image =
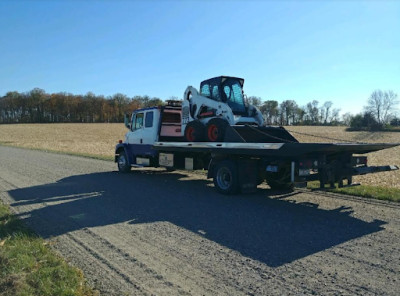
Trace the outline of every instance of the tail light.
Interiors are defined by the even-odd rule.
[[[354,156],[356,157],[352,157],[352,165],[355,166],[365,165],[366,166],[368,162],[367,157],[365,156]]]

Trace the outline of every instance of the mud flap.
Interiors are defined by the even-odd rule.
[[[258,183],[258,162],[257,160],[247,159],[240,159],[237,161],[238,173],[238,177],[239,181],[240,189],[242,193],[252,193],[256,191]]]

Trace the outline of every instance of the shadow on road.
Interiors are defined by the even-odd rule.
[[[213,241],[273,267],[281,265],[362,236],[382,230],[383,221],[366,222],[350,216],[351,209],[342,207],[331,210],[320,209],[317,204],[290,201],[285,198],[296,193],[275,197],[271,191],[264,189],[252,195],[225,196],[217,194],[213,189],[204,185],[209,181],[188,179],[186,175],[156,171],[136,171],[129,174],[122,174],[115,172],[98,173],[69,177],[52,184],[13,190],[9,192],[15,201],[12,206],[16,207],[44,203],[41,208],[33,209],[19,215],[41,235],[47,238],[87,227],[93,227],[125,222],[133,224],[165,221],[203,236]]]

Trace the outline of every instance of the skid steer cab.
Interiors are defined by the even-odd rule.
[[[223,142],[225,138],[225,132],[229,126],[245,125],[258,126],[262,126],[264,122],[262,114],[258,108],[245,102],[243,90],[244,79],[240,78],[225,76],[220,76],[200,82],[200,91],[189,85],[184,93],[184,98],[182,104],[182,136],[189,142]]]

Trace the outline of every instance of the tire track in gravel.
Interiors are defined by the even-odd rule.
[[[77,232],[67,233],[63,235],[68,243],[66,243],[69,247],[74,246],[76,251],[75,257],[77,253],[84,254],[82,257],[86,257],[87,261],[98,263],[95,265],[103,270],[109,270],[109,274],[112,274],[111,280],[120,283],[116,288],[121,289],[121,285],[126,288],[126,293],[132,293],[135,295],[151,295],[151,292],[143,288],[143,284],[139,285],[142,281],[142,279],[138,280],[128,276],[126,270],[122,271],[118,266],[119,260],[107,258],[104,254],[113,254],[114,257],[116,250],[126,258],[126,253],[124,254],[122,250],[118,249],[113,245],[103,238],[86,228],[82,228],[83,231]],[[31,220],[30,226],[35,229],[46,229],[45,232],[49,231],[49,224],[51,224],[51,219],[45,219],[41,217],[39,219]],[[136,270],[136,274],[141,274],[144,269],[147,277],[151,272],[151,271],[145,267],[143,263],[138,262],[133,258],[129,258],[131,262],[136,262],[141,271]],[[16,185],[11,182],[7,181],[3,178],[0,178],[0,182],[7,185],[2,187],[6,191],[18,189]],[[28,206],[21,206],[19,213],[27,213],[33,209]],[[51,231],[62,231],[64,227],[56,225],[51,225]],[[51,214],[52,218],[63,214],[61,211],[53,211]],[[51,205],[47,202],[40,202],[45,207]],[[105,247],[109,249],[100,253],[99,251]],[[79,227],[79,222],[71,221]],[[173,283],[167,283],[167,285],[173,286]],[[163,278],[157,277],[158,281]],[[92,247],[97,245],[97,249]],[[92,259],[88,259],[88,257],[92,257]],[[127,263],[125,259],[125,264]]]
[[[154,282],[151,278],[164,282],[168,288],[173,288],[175,292],[181,295],[188,295],[196,291],[185,291],[182,286],[187,285],[192,279],[187,276],[182,277],[182,274],[193,274],[192,269],[185,272],[178,268],[180,261],[175,258],[172,253],[161,251],[159,247],[162,243],[160,239],[160,235],[157,236],[157,241],[147,240],[141,235],[136,233],[134,237],[130,237],[128,241],[123,235],[118,228],[113,227],[106,240],[96,233],[96,229],[88,230],[93,237],[97,238],[110,248],[115,253],[119,253],[120,257],[125,261],[131,262],[123,268],[129,273],[141,274],[140,281],[144,286],[154,286]],[[163,295],[168,294],[175,294],[171,291],[169,292],[161,287],[152,287],[152,291],[159,290],[157,294]],[[159,271],[157,272],[152,267],[157,268],[161,263],[168,272]],[[135,256],[128,250],[131,245],[135,246]],[[205,285],[201,291],[208,291],[208,293],[213,293]],[[197,286],[200,282],[194,281],[189,286],[193,287]],[[143,271],[136,271],[134,270],[139,268]],[[143,264],[144,260],[148,264]]]
[[[162,225],[158,224],[156,228],[148,227],[140,234],[135,233],[134,239],[130,238],[128,243],[135,246],[136,249],[142,250],[141,255],[148,264],[155,266],[162,264],[168,272],[166,273],[161,272],[162,276],[172,279],[181,286],[185,285],[191,287],[190,293],[197,295],[205,292],[209,295],[215,293],[215,290],[222,289],[228,294],[237,294],[241,291],[245,293],[244,288],[232,281],[226,283],[230,273],[235,270],[231,263],[237,263],[236,255],[232,258],[228,257],[231,252],[227,253],[221,250],[210,254],[207,250],[213,249],[206,240],[197,238],[193,235],[180,231],[181,236],[176,235],[178,231],[174,233],[174,240],[180,243],[172,245],[170,240],[171,234],[169,228],[175,226],[171,225],[165,227],[165,223]],[[113,246],[119,245],[126,250],[127,241],[120,238],[123,236],[118,236],[118,229],[113,229],[114,235],[108,236],[109,244]],[[220,266],[211,265],[214,260],[225,263]],[[181,262],[190,261],[196,268],[192,268],[191,265],[182,265]],[[250,260],[246,257],[240,265],[248,264]],[[155,236],[158,241],[153,241]],[[201,289],[192,288],[194,287],[201,287]],[[195,259],[193,253],[197,254]],[[231,278],[236,278],[232,274]],[[207,279],[206,283],[203,279]],[[153,231],[157,236],[152,233]]]
[[[115,271],[129,283],[134,284],[136,289],[142,287],[142,290],[148,292],[157,290],[157,294],[163,295],[177,293],[180,295],[191,295],[185,292],[182,288],[167,280],[161,275],[147,266],[147,265],[130,254],[117,247],[117,245],[102,237],[86,227],[80,234],[85,245],[92,247],[97,250],[97,255],[111,267],[115,269]],[[131,278],[130,274],[135,274],[135,278]],[[157,283],[157,287],[153,287],[155,281]],[[98,252],[104,248],[104,252],[100,252]],[[140,283],[140,286],[135,284],[134,283]],[[149,287],[147,291],[145,287]]]
[[[104,238],[87,228],[83,228],[82,231],[69,233],[62,235],[64,243],[69,248],[74,248],[73,257],[78,254],[92,265],[96,261],[96,269],[108,270],[110,274],[114,274],[110,279],[115,282],[119,283],[118,289],[126,288],[124,293],[136,295],[152,295],[155,290],[157,295],[182,295],[201,294],[205,292],[210,295],[216,292],[208,288],[205,283],[201,283],[198,279],[202,280],[206,277],[200,275],[197,279],[185,277],[179,281],[182,284],[188,284],[188,281],[193,280],[191,287],[198,285],[203,287],[198,291],[193,288],[186,293],[181,287],[165,280],[162,275],[150,269],[143,263],[134,258],[122,250],[115,246],[120,245],[123,240],[124,234],[115,237],[115,245]],[[64,214],[56,210],[46,217],[51,219],[39,219],[31,220],[30,226],[36,229],[41,229],[42,234],[45,235],[49,232],[63,232],[64,226],[54,225],[49,229],[52,218]],[[135,245],[135,249],[142,243],[142,250],[146,250],[148,259],[154,256],[148,248],[152,246],[156,250],[155,244],[136,233],[139,237],[134,240],[130,239],[130,243]],[[171,272],[174,267],[174,263],[178,263],[180,259],[189,259],[181,256],[173,263],[163,260],[167,255],[171,260],[171,256],[172,247],[162,255],[158,254],[155,260],[166,262],[165,266],[169,267]],[[19,208],[21,213],[26,213],[32,210],[30,206],[23,206]],[[241,289],[238,285],[231,290],[229,294],[237,294]],[[184,274],[198,275],[192,268]],[[8,186],[7,190],[18,188],[8,181],[7,183],[12,186]],[[113,233],[117,233],[118,229],[113,229],[109,235],[113,236]],[[137,275],[137,278],[133,278],[127,275],[132,273]],[[109,293],[109,288],[105,287],[101,291]],[[44,206],[49,206],[49,202],[40,202]],[[157,287],[151,287],[155,280],[157,283]],[[209,279],[216,274],[209,272]],[[159,244],[160,238],[158,229],[157,240]],[[78,222],[72,221],[73,224],[80,226]],[[152,290],[147,290],[145,286],[150,286]],[[176,270],[176,275],[182,272]],[[147,237],[148,230],[144,233]],[[60,242],[60,237],[55,240]],[[173,290],[168,291],[169,287]],[[133,287],[135,291],[131,291]]]
[[[91,256],[95,259],[89,261],[96,262],[96,269],[99,268],[103,270],[109,269],[107,270],[111,271],[107,274],[116,274],[128,283],[130,285],[125,285],[128,292],[131,287],[136,288],[139,293],[144,295],[144,290],[139,287],[138,285],[133,282],[125,275],[116,268],[106,260],[99,255],[85,244],[75,237],[74,233],[68,233],[63,236],[63,242],[75,251],[70,253],[75,255],[78,254],[85,254],[85,256]],[[19,189],[16,185],[0,177],[0,186],[2,193],[12,190]],[[35,219],[35,221],[31,221],[30,226],[36,229],[46,229],[50,221],[43,218],[39,219]],[[29,212],[32,208],[28,206],[21,206],[19,213]],[[112,281],[119,282],[121,286],[121,281],[116,278],[118,277],[112,276]],[[45,202],[41,202],[45,207],[49,204]],[[57,215],[63,214],[55,212],[54,214]],[[116,288],[121,289],[120,285],[115,287]],[[60,229],[63,227],[54,226]],[[6,198],[6,195],[1,197]]]
[[[149,291],[147,291],[137,284],[139,281],[125,274],[118,268],[116,264],[111,263],[103,254],[100,254],[98,248],[94,248],[98,245],[98,242],[91,240],[87,237],[81,237],[81,239],[77,238],[81,236],[78,236],[69,233],[65,235],[76,244],[80,246],[86,253],[93,257],[93,261],[99,262],[103,265],[102,269],[107,269],[122,279],[128,284],[140,293],[145,294],[146,291],[147,295]],[[83,230],[87,233],[89,231]],[[115,249],[114,247],[110,249]],[[104,246],[101,247],[104,248]]]

